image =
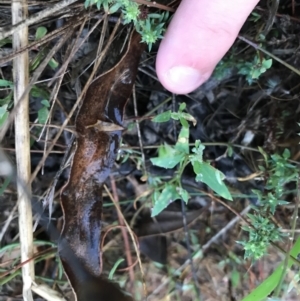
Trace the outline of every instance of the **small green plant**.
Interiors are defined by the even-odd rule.
[[[4,124],[7,119],[9,115],[9,109],[11,108],[13,100],[13,82],[7,80],[1,79],[0,80],[0,88],[9,89],[10,89],[10,91],[6,97],[1,99],[0,100],[0,129],[3,124]]]
[[[285,149],[282,155],[277,154],[271,155],[271,159],[268,159],[267,155],[261,150],[265,157],[266,167],[260,166],[261,171],[263,171],[267,177],[264,191],[254,190],[254,192],[257,196],[260,204],[254,208],[256,214],[247,214],[252,226],[243,226],[242,228],[249,233],[249,237],[248,241],[239,241],[239,243],[243,245],[245,250],[245,258],[249,258],[253,260],[257,260],[267,253],[267,249],[271,242],[281,241],[283,234],[280,230],[269,218],[270,214],[274,215],[277,206],[289,203],[283,200],[285,185],[288,183],[295,182],[297,183],[299,175],[296,166],[289,163],[290,153],[288,149]]]
[[[232,72],[233,67],[237,68],[238,74],[245,75],[247,81],[250,85],[256,80],[272,66],[272,59],[267,59],[263,58],[261,59],[257,54],[252,62],[240,61],[236,62],[233,56],[231,56],[226,59],[221,60],[215,69],[214,73],[214,77],[219,80],[221,80],[226,77],[228,73]]]
[[[0,128],[4,123],[7,119],[9,115],[9,111],[13,106],[13,87],[14,85],[12,81],[4,80],[5,79],[0,79],[0,87],[4,88],[9,89],[11,90],[5,98],[1,99],[0,100]],[[49,114],[49,110],[47,109],[51,106],[50,105],[47,99],[49,99],[49,93],[45,90],[39,87],[34,85],[31,90],[30,92],[30,96],[44,99],[41,102],[42,107],[38,110],[38,119],[39,123],[45,123],[47,119]]]
[[[155,122],[165,122],[171,120],[169,119],[179,120],[182,127],[179,134],[178,139],[174,147],[167,144],[160,146],[158,150],[158,157],[151,159],[152,164],[163,168],[172,169],[178,166],[177,171],[172,179],[164,183],[158,178],[150,179],[150,185],[154,186],[152,216],[157,215],[171,203],[177,199],[182,199],[186,204],[190,197],[190,196],[187,190],[182,187],[181,182],[181,177],[185,168],[191,163],[196,176],[195,178],[197,182],[202,182],[209,186],[211,189],[224,198],[232,200],[231,194],[230,193],[223,181],[224,175],[208,163],[203,161],[203,154],[204,146],[198,139],[195,143],[195,145],[190,152],[189,143],[189,121],[195,124],[196,120],[189,114],[185,112],[186,104],[182,103],[179,108],[178,112],[167,111],[158,115],[152,119]]]
[[[106,13],[112,14],[120,10],[123,14],[123,20],[125,24],[133,23],[136,29],[140,34],[142,38],[142,42],[147,43],[150,52],[152,46],[157,40],[162,38],[162,35],[164,31],[165,23],[168,19],[169,15],[168,13],[148,13],[148,8],[143,5],[141,5],[134,1],[130,0],[85,0],[85,4],[84,4],[86,8],[92,5],[96,5],[98,9],[103,8]]]
[[[40,64],[43,60],[49,51],[49,49],[45,48],[41,48],[37,54],[31,62],[29,68],[30,72],[34,71]],[[43,38],[47,33],[47,28],[43,26],[39,27],[38,27],[35,34],[35,40],[39,40]],[[59,64],[58,63],[54,58],[51,58],[48,63],[48,66],[54,70],[58,67]]]
[[[256,55],[253,60],[252,62],[243,62],[239,64],[238,65],[239,72],[238,73],[246,76],[246,80],[247,80],[249,84],[252,84],[254,80],[258,79],[262,74],[266,72],[272,65],[272,59],[259,58],[259,57],[260,56]]]

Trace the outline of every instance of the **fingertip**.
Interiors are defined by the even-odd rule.
[[[209,78],[217,64],[232,45],[240,29],[247,17],[251,12],[258,0],[232,0],[228,3],[223,0],[182,0],[182,1],[160,45],[156,61],[157,76],[165,88],[174,93],[181,94],[185,94],[191,92],[197,88]]]
[[[200,70],[189,66],[179,65],[171,68],[164,73],[160,74],[159,78],[161,82],[165,88],[173,93],[180,94],[185,94],[190,93],[206,81],[209,77],[211,73],[202,74]]]

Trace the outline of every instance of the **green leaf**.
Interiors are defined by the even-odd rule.
[[[2,79],[0,79],[0,87],[8,87],[13,88],[13,82],[11,81],[6,80]]]
[[[47,107],[43,106],[45,107],[43,107],[39,110],[38,111],[38,117],[39,123],[44,124],[46,123],[49,113],[49,109],[48,111]]]
[[[153,165],[155,165],[161,167],[170,169],[173,168],[180,162],[184,159],[185,154],[179,152],[170,146],[166,144],[164,145],[159,147],[159,157],[153,158],[150,159]]]
[[[181,197],[185,203],[188,203],[188,201],[190,197],[189,193],[186,191],[188,190],[186,190],[181,187],[179,189],[178,187],[178,192]]]
[[[109,12],[110,14],[114,14],[116,12],[121,8],[122,4],[117,2],[115,3],[109,8]]]
[[[121,263],[125,261],[123,260],[125,259],[121,258],[117,260],[110,272],[109,275],[108,279],[112,280],[115,272]]]
[[[0,127],[2,127],[2,126],[5,122],[7,119],[9,115],[9,111],[8,113],[7,108],[8,105],[7,104],[0,107]]]
[[[268,59],[268,60],[263,59],[262,65],[266,70],[270,68],[272,65],[272,59]]]
[[[228,145],[227,149],[227,153],[229,157],[232,157],[233,155],[233,149],[231,145]]]
[[[154,205],[151,215],[153,217],[157,215],[161,212],[171,203],[177,199],[180,199],[180,196],[177,191],[175,186],[167,184],[163,190],[162,191]]]
[[[188,113],[183,113],[185,112],[181,113],[181,117],[188,121],[192,122],[193,124],[194,127],[197,123],[197,120],[191,115]]]
[[[181,122],[182,127],[186,128],[190,127],[189,126],[188,122],[183,118],[182,117],[178,118],[180,119],[180,124]]]
[[[200,167],[198,171],[200,170],[200,173],[198,173],[197,172],[196,181],[200,181],[206,184],[214,191],[222,197],[229,200],[232,200],[232,197],[228,189],[223,181],[225,177],[221,172],[210,165],[210,164],[203,162],[201,164],[200,162]]]
[[[192,150],[193,154],[190,156],[190,160],[192,163],[193,164],[195,162],[202,162],[203,160],[203,151],[205,148],[205,147],[201,142],[200,140],[196,140],[195,142],[195,146]],[[197,173],[196,171],[195,173]]]
[[[186,107],[186,103],[181,103],[179,107],[179,110],[177,111],[182,112]]]
[[[201,174],[202,161],[192,161],[193,169],[195,174],[198,175],[196,174]]]
[[[171,118],[175,120],[179,120],[180,114],[180,113],[175,112],[171,112]]]
[[[189,154],[189,127],[182,127],[180,131],[176,145],[175,144],[175,149],[181,153]]]
[[[281,275],[282,277],[284,263],[281,263],[273,273],[266,279],[255,289],[248,295],[243,299],[241,300],[244,301],[261,301],[265,300],[281,281]],[[300,252],[300,239],[299,237],[290,252],[290,255],[296,258]],[[287,269],[291,268],[294,263],[292,260],[288,260],[288,262]]]
[[[59,66],[59,63],[53,58],[51,58],[49,62],[48,63],[48,64],[50,67],[51,68],[54,70]]]
[[[49,108],[50,106],[50,104],[48,100],[44,99],[41,101],[41,105],[42,103],[45,107]]]
[[[12,39],[10,38],[6,38],[1,40],[0,41],[0,48],[6,45],[7,44],[11,44],[12,43]]]
[[[38,27],[36,31],[35,38],[37,40],[38,40],[44,37],[47,33],[47,28],[43,26],[39,27]]]
[[[13,91],[10,91],[10,92],[7,96],[2,99],[0,99],[0,106],[8,104],[12,101],[13,95]]]
[[[165,112],[164,112],[160,114],[159,114],[153,118],[152,119],[153,122],[166,122],[170,120],[171,116],[171,111],[169,110]]]
[[[184,154],[179,154],[177,155],[172,156],[174,157],[152,158],[150,159],[153,165],[154,165],[165,168],[170,169],[174,168],[176,165],[184,159]]]
[[[35,85],[34,85],[31,90],[30,93],[31,96],[36,97],[40,97],[45,99],[49,99],[50,95],[46,90]]]
[[[0,196],[2,196],[4,192],[10,183],[12,178],[11,176],[7,176],[9,177],[5,177],[4,182],[0,188]]]

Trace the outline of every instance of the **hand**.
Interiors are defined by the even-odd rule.
[[[244,22],[259,0],[182,0],[162,41],[158,52],[156,64],[157,74],[159,79],[165,88],[174,93],[181,94],[192,92],[209,78],[217,64],[232,45]]]

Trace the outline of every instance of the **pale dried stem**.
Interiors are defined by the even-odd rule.
[[[44,285],[39,285],[35,283],[33,283],[32,288],[33,291],[43,298],[48,301],[66,301],[66,300],[61,294],[56,291],[52,289],[48,286]]]
[[[17,184],[18,197],[19,229],[21,256],[21,260],[25,261],[33,256],[33,237],[32,216],[31,201],[29,196],[24,189],[23,184],[28,184],[31,176],[30,147],[29,118],[29,95],[27,93],[17,108],[15,116],[15,142],[16,154],[17,174],[20,180]],[[15,104],[27,88],[29,80],[29,63],[28,50],[13,59],[14,96]],[[24,300],[29,301],[33,300],[31,289],[32,282],[34,281],[34,262],[30,261],[22,266],[23,292],[23,296]],[[12,23],[17,24],[25,20],[28,13],[27,0],[12,0]],[[13,48],[17,50],[27,45],[28,41],[28,27],[24,26],[13,33]],[[27,192],[31,192],[30,185],[27,185]]]

